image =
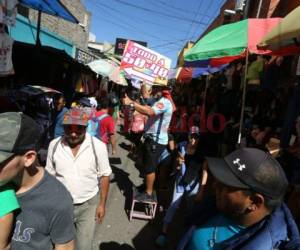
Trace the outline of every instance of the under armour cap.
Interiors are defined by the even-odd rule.
[[[33,119],[26,115],[22,113],[14,112],[8,112],[6,113],[1,113],[0,116],[0,163],[6,160],[10,157],[15,154],[22,154],[30,150],[34,150],[38,151],[39,147],[40,135],[39,128],[37,124]]]
[[[288,183],[285,175],[280,165],[270,154],[255,148],[243,148],[235,151],[225,157],[224,159],[220,158],[207,158],[209,170],[216,179],[225,185],[243,189],[250,189],[267,197],[275,199],[282,197],[285,193]]]

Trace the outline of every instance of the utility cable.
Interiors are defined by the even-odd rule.
[[[190,22],[188,23],[193,22],[193,20],[185,17],[182,17],[171,15],[167,13],[162,12],[155,10],[154,10],[140,6],[126,2],[125,2],[122,0],[114,0],[114,1],[124,5],[130,6],[130,7],[138,9],[149,12],[153,14],[155,14],[155,13],[162,16],[171,18],[176,19],[181,21]],[[208,24],[198,21],[196,21],[194,22],[200,24],[204,26]]]
[[[138,21],[151,24],[156,26],[163,27],[170,29],[174,29],[174,27],[167,26],[160,23],[157,23],[144,19],[132,17],[133,16],[124,15],[124,12],[121,11],[111,7],[111,6],[105,4],[101,2],[101,6],[104,7],[114,12],[122,14],[122,16],[127,18],[133,20],[133,19]],[[178,29],[176,26],[176,31],[179,31],[184,32],[186,31],[182,29]],[[101,7],[96,3],[95,2],[96,6]]]

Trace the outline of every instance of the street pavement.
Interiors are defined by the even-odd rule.
[[[128,147],[130,143],[122,134],[118,133],[117,138],[118,143],[117,156],[110,156],[111,165],[114,175],[110,187],[109,197],[107,202],[105,220],[101,225],[97,225],[95,231],[94,243],[93,250],[130,250],[134,249],[141,250],[152,250],[159,249],[154,246],[154,241],[161,229],[164,212],[162,208],[158,209],[155,219],[151,221],[132,218],[134,219],[129,222],[129,210],[131,205],[132,193],[132,185],[138,186],[142,184],[143,180],[140,176],[140,172],[135,166],[134,161],[128,157]],[[168,246],[164,249],[174,249],[179,239],[182,232],[183,224],[180,208],[172,226],[172,230],[170,230],[170,238]],[[160,204],[167,208],[168,201],[171,197],[171,187],[170,189],[161,193]]]

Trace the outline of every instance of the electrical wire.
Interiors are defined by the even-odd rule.
[[[166,13],[151,9],[140,6],[126,2],[125,2],[122,0],[114,0],[114,1],[124,5],[130,6],[130,7],[138,9],[149,12],[153,14],[157,14],[162,16],[171,18],[176,19],[181,21],[190,22],[188,23],[193,22],[193,20],[185,17],[180,17],[176,16]],[[199,21],[196,21],[194,22],[205,26],[206,25],[208,24],[204,23],[203,23]]]
[[[111,10],[111,11],[122,14],[122,17],[125,17],[131,20],[136,20],[140,22],[148,23],[156,26],[163,27],[170,29],[173,29],[174,27],[167,26],[160,23],[156,23],[145,19],[139,18],[135,18],[131,16],[125,15],[125,13],[112,7],[101,2],[101,6]],[[178,29],[176,26],[176,31],[179,31],[184,32],[186,31],[182,29]],[[97,2],[96,4],[95,2],[96,6],[100,7],[100,6]]]
[[[184,39],[180,39],[175,41],[173,40],[168,43],[165,43],[153,46],[150,48],[156,48],[165,47],[169,45],[181,43],[183,41],[187,41],[186,38]]]
[[[185,9],[181,8],[175,7],[160,0],[155,0],[155,2],[167,7],[171,9],[172,9],[185,13],[196,14],[200,14],[202,16],[211,17],[211,16],[205,13],[198,13],[198,11],[195,12],[195,11]]]
[[[199,0],[199,4],[196,12],[194,16],[193,21],[190,25],[190,29],[189,27],[187,34],[186,35],[186,40],[191,40],[188,36],[192,29],[194,24],[194,22],[197,18],[199,12],[202,6],[203,2],[203,0]]]
[[[171,40],[166,40],[161,38],[161,36],[157,36],[151,33],[145,31],[136,26],[126,22],[123,21],[119,23],[120,24],[119,26],[124,28],[126,29],[130,29],[136,31],[138,31],[138,33],[142,34],[155,39],[156,40],[164,41],[167,42]],[[107,15],[109,16],[107,17],[113,17],[116,19],[120,17],[115,16],[112,14],[108,14],[106,11],[106,10],[101,9],[101,6],[97,6],[98,9],[101,10],[102,14]],[[97,19],[104,20],[107,22],[109,21],[109,20],[104,18],[101,16],[97,13],[97,12],[93,14],[97,16]],[[116,27],[117,23],[110,19],[110,22],[114,25],[115,25]],[[174,39],[176,39],[175,37]]]
[[[208,4],[207,10],[209,10],[212,6],[213,1],[210,1],[209,6]],[[195,28],[193,34],[192,32],[192,37],[194,37],[196,32],[197,32],[197,28]],[[206,27],[206,29],[209,25],[210,23],[210,21]],[[202,15],[201,21],[203,21],[203,17],[204,18]],[[189,40],[191,40],[190,38]]]
[[[130,25],[126,25],[126,23],[117,23],[111,20],[112,19],[107,19],[102,16],[98,16],[100,15],[94,13],[97,17],[97,19],[104,21],[113,25],[117,27],[122,28],[126,30],[128,29],[132,30],[136,32],[137,30],[137,28]],[[151,37],[157,40],[163,41],[167,41],[169,40],[164,40],[160,37],[148,33],[143,31],[139,31],[139,34],[149,37]]]

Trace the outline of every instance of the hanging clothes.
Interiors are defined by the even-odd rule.
[[[0,23],[11,26],[14,26],[16,22],[17,8],[18,0],[0,0]]]
[[[12,52],[13,44],[14,40],[5,32],[4,31],[0,32],[0,76],[5,76],[9,75],[14,74],[13,64],[12,61]]]

